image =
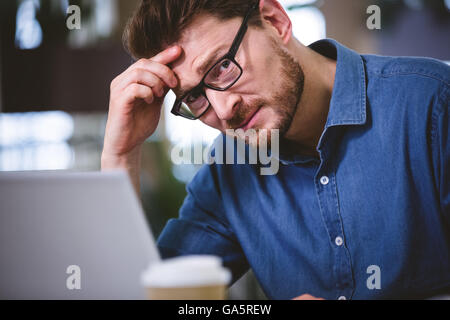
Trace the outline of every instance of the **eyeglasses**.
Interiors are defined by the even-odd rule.
[[[211,105],[204,90],[205,87],[218,91],[225,91],[232,87],[242,76],[243,70],[234,58],[248,28],[248,21],[253,11],[258,7],[259,1],[256,1],[248,11],[234,40],[229,51],[208,70],[198,85],[185,94],[180,98],[176,100],[171,111],[172,114],[186,118],[191,120],[195,120],[200,118],[210,109]]]

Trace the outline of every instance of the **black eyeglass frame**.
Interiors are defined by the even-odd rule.
[[[234,40],[231,46],[229,51],[216,62],[205,74],[199,84],[179,98],[176,99],[172,108],[171,113],[177,116],[181,116],[187,119],[192,120],[196,120],[200,118],[205,114],[206,114],[211,107],[211,104],[208,99],[204,91],[204,87],[209,88],[216,91],[225,91],[232,87],[241,77],[243,73],[243,69],[235,59],[235,57],[248,28],[248,21],[250,18],[253,11],[254,10],[259,7],[259,1],[256,1],[251,7],[248,11]],[[225,60],[229,60],[233,63],[239,68],[240,72],[239,76],[231,83],[224,88],[220,88],[212,86],[204,82],[208,75],[216,66]],[[205,97],[208,102],[208,107],[200,115],[196,117],[183,114],[179,112],[184,99],[190,95],[195,92],[199,92]]]

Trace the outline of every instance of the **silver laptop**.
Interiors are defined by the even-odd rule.
[[[31,172],[27,173],[0,173],[0,299],[140,299],[145,297],[145,293],[139,282],[141,273],[151,263],[157,262],[160,258],[152,235],[147,225],[144,214],[127,175],[122,172],[97,173],[49,172]]]

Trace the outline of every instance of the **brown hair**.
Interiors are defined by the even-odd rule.
[[[196,16],[204,13],[209,14],[221,20],[230,19],[236,17],[244,17],[248,10],[257,0],[142,0],[138,8],[128,22],[123,37],[124,46],[131,55],[136,59],[150,57],[163,50],[164,47],[174,43],[180,39],[184,29],[186,29]],[[260,27],[262,24],[260,20],[259,10],[255,10],[249,21],[249,25]]]

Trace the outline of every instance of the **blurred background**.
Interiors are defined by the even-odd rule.
[[[112,79],[123,71],[133,62],[123,48],[121,38],[124,25],[140,0],[1,0],[0,5],[0,171],[45,170],[75,170],[92,171],[100,169],[100,159],[108,107],[109,85]],[[293,22],[295,36],[306,45],[323,38],[332,38],[361,53],[388,55],[427,56],[450,62],[450,0],[287,0],[282,2]],[[170,155],[174,146],[210,145],[218,133],[196,121],[191,121],[172,116],[169,109],[174,97],[168,94],[158,131],[145,143],[141,179],[142,203],[154,235],[159,235],[167,220],[176,216],[186,194],[185,186],[199,169],[199,165],[172,163]],[[230,299],[265,299],[264,294],[250,271],[230,289]],[[366,12],[369,5],[378,5],[381,10],[381,29],[369,30],[365,21],[372,15]],[[66,14],[70,5],[77,5],[81,10],[80,28],[71,30],[65,24],[73,12]]]

